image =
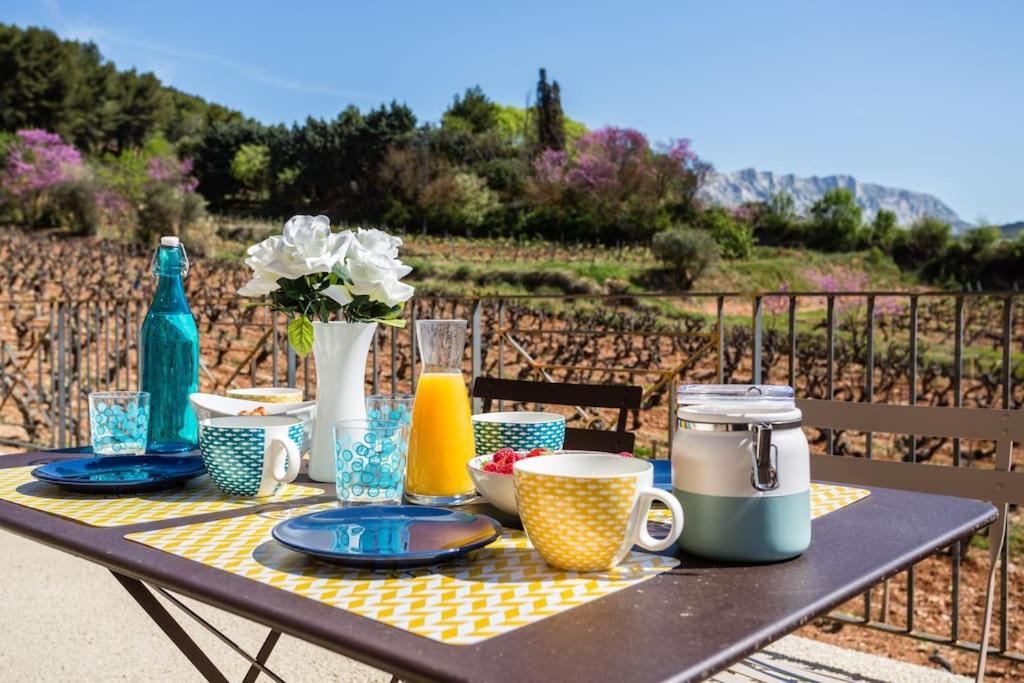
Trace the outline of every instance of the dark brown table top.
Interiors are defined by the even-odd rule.
[[[0,527],[147,582],[201,601],[380,668],[409,681],[697,681],[732,664],[935,551],[986,526],[997,518],[994,506],[980,501],[875,488],[866,499],[814,521],[812,546],[803,556],[787,562],[756,566],[718,565],[683,555],[680,567],[635,586],[475,645],[445,645],[303,597],[124,539],[124,534],[327,500],[332,496],[173,520],[110,528],[93,527],[0,500]],[[62,458],[49,452],[0,456],[0,469]],[[479,508],[506,522],[508,518],[486,505]]]

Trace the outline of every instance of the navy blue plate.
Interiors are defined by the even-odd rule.
[[[400,569],[432,565],[450,561],[489,544],[501,536],[502,526],[490,517],[441,508],[404,505],[366,506],[333,509],[307,514],[284,521],[274,527],[271,534],[277,542],[289,549],[330,563],[365,569]]]
[[[128,455],[123,456],[107,456],[54,461],[36,468],[31,473],[36,479],[74,492],[99,494],[151,492],[180,486],[207,471],[201,457],[189,456]]]
[[[654,486],[671,492],[672,486],[672,473],[670,460],[650,460],[653,467]]]

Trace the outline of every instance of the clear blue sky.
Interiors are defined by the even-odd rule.
[[[1024,221],[1024,2],[861,1],[637,2],[341,2],[178,0],[162,3],[115,0],[0,0],[0,21],[49,27],[66,37],[93,40],[117,66],[151,70],[169,84],[238,109],[264,122],[291,122],[309,115],[331,117],[350,102],[365,108],[393,98],[408,103],[421,120],[436,120],[455,92],[477,83],[497,102],[522,105],[535,84],[537,68],[543,65],[561,84],[566,113],[592,127],[608,124],[637,127],[655,140],[690,136],[698,153],[724,172],[749,167],[801,175],[847,173],[860,179],[935,194],[969,222],[983,216],[994,222]]]

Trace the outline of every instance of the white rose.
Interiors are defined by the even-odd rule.
[[[294,279],[317,273],[327,273],[338,263],[343,261],[353,239],[352,232],[346,231],[335,234],[330,231],[329,219],[325,216],[293,216],[285,225],[281,237],[268,238],[265,242],[273,240],[273,259],[266,265],[265,269],[287,279]]]
[[[382,302],[389,306],[394,306],[411,298],[414,291],[412,287],[398,281],[403,277],[409,274],[412,268],[403,264],[399,260],[382,253],[353,246],[345,262],[345,266],[352,283],[347,290],[354,295],[366,295],[373,301]]]
[[[392,236],[385,232],[378,229],[368,229],[358,228],[355,237],[357,245],[364,250],[371,252],[383,254],[393,259],[398,257],[398,249],[403,243],[400,237]]]

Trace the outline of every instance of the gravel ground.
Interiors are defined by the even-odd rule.
[[[0,558],[4,558],[0,586],[0,633],[4,634],[0,654],[0,681],[43,682],[166,681],[202,682],[202,678],[105,569],[0,530]],[[837,669],[854,675],[853,680],[934,683],[968,680],[945,672],[860,653],[790,635],[774,644],[761,656],[765,662],[803,666],[809,663],[828,663],[817,670],[835,675]],[[312,645],[284,635],[267,665],[287,681],[387,682],[388,675]],[[257,652],[267,629],[215,609],[186,600],[192,608],[250,652]],[[225,645],[186,617],[181,623],[231,680],[242,680],[248,665]],[[178,616],[177,608],[168,605],[169,612]]]

